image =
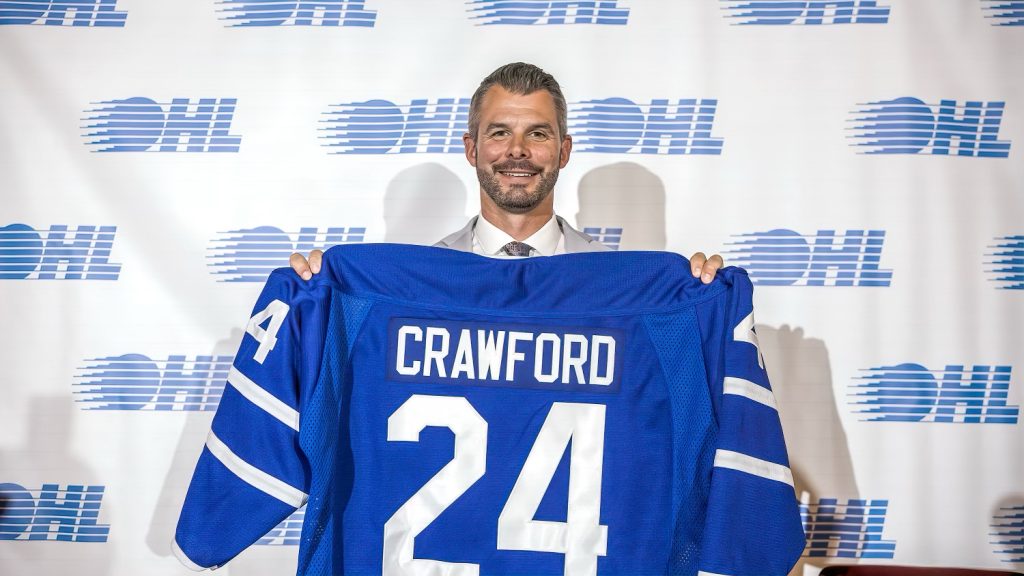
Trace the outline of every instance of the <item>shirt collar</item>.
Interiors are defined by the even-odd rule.
[[[504,246],[515,239],[480,215],[477,220],[474,230],[475,241],[480,247],[484,255],[499,255]],[[522,241],[533,248],[531,255],[551,256],[555,254],[563,235],[563,233],[554,215],[550,220],[536,232]]]

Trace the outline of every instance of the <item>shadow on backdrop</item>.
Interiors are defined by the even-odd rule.
[[[34,498],[43,484],[58,484],[62,490],[71,485],[104,485],[102,479],[71,451],[70,441],[77,408],[69,396],[33,397],[30,402],[29,430],[27,436],[31,445],[21,451],[0,452],[0,468],[3,472],[0,483],[12,483],[32,492],[22,497]],[[82,576],[105,576],[109,573],[113,548],[105,544],[92,542],[36,542],[22,547],[17,541],[6,545],[4,558],[27,562],[47,573],[62,573],[69,565],[73,565],[75,574]],[[129,498],[112,498],[108,490],[104,490],[95,524],[110,525],[115,503]],[[59,493],[53,505],[70,511],[83,503],[64,499]],[[79,511],[72,515],[58,517],[75,523],[75,527],[83,525],[83,514]],[[50,534],[55,534],[60,526],[71,526],[60,522],[53,522],[49,529]],[[13,525],[0,509],[0,523],[9,528]],[[0,506],[14,513],[14,501]],[[0,563],[0,573],[10,574]],[[13,538],[21,534],[8,533]],[[37,510],[34,520],[39,521]],[[41,502],[32,502],[37,507]],[[14,487],[7,484],[7,490]]]
[[[579,211],[576,216],[576,223],[578,228],[613,248],[620,250],[665,250],[667,245],[666,226],[666,194],[664,184],[660,177],[641,165],[630,162],[621,162],[592,169],[584,175],[578,184],[578,197]],[[621,228],[621,234],[614,233]]]
[[[823,340],[805,337],[803,329],[784,325],[779,328],[758,324],[756,330],[779,410],[795,485],[796,496],[805,504],[810,504],[811,517],[807,527],[809,542],[820,545],[828,539],[832,553],[842,538],[855,542],[862,536],[859,529],[841,535],[838,531],[827,532],[828,523],[816,525],[814,515],[820,498],[836,498],[840,504],[860,498],[855,476],[853,462],[835,398],[829,354]],[[790,574],[803,574],[805,566],[822,567],[829,558],[804,558]],[[839,507],[834,515],[841,518],[846,516],[846,507]],[[846,563],[856,563],[856,559],[842,559]],[[845,520],[858,521],[852,515]]]
[[[447,167],[436,163],[427,163],[414,166],[398,172],[388,185],[383,199],[383,216],[385,223],[384,242],[423,245],[432,245],[445,236],[463,227],[469,217],[465,215],[468,193],[461,179]]]

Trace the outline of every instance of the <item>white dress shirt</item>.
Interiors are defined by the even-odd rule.
[[[513,258],[505,253],[501,249],[508,243],[516,240],[513,237],[491,223],[481,214],[477,220],[473,234],[473,253],[490,257]],[[537,231],[521,242],[530,245],[532,249],[529,256],[548,256],[560,254],[565,254],[564,235],[556,219],[553,215],[550,220]]]

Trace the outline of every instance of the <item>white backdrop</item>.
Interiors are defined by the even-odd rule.
[[[177,514],[244,324],[268,268],[285,264],[291,250],[347,241],[433,243],[478,210],[476,179],[461,154],[464,105],[481,78],[501,64],[523,59],[556,75],[568,99],[576,149],[556,188],[556,211],[617,248],[716,252],[753,272],[761,344],[780,405],[799,496],[807,507],[808,548],[794,575],[834,562],[1024,568],[1024,433],[1018,411],[1024,397],[1024,165],[1019,158],[1024,135],[1024,3],[1005,0],[897,0],[822,2],[711,0],[530,1],[509,16],[500,0],[279,2],[274,13],[255,0],[0,2],[0,351],[0,572],[7,574],[184,574],[168,549]],[[294,570],[295,536],[285,526],[223,568],[227,574],[284,574]]]

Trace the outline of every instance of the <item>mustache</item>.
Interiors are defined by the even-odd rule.
[[[528,161],[508,161],[493,165],[493,171],[513,172],[517,171],[538,173],[542,171],[540,168]]]

